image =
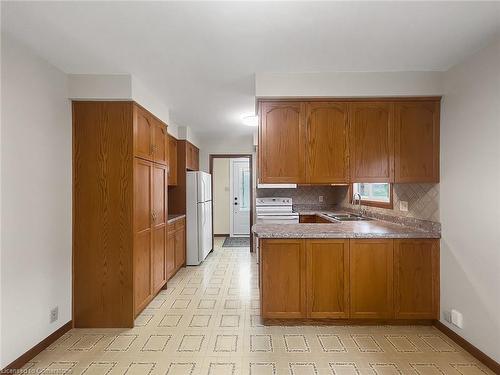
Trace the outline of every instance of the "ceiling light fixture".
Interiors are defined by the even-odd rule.
[[[253,115],[244,115],[246,116],[242,116],[241,118],[244,124],[248,126],[254,127],[258,126],[258,120],[257,116]]]

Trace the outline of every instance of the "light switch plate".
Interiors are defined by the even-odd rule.
[[[324,200],[324,197],[323,196],[319,196],[319,201],[321,204]]]
[[[400,210],[401,211],[407,212],[408,210],[408,202],[406,201],[401,201],[399,202]]]

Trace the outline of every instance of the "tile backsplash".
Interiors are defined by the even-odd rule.
[[[346,194],[340,190],[338,190],[331,186],[298,186],[297,188],[291,189],[257,189],[257,198],[268,197],[283,197],[292,198],[294,205],[308,205],[327,206],[336,205],[340,203]],[[323,202],[318,201],[320,196],[323,196]]]
[[[439,222],[439,184],[423,183],[418,184],[393,184],[393,209],[386,209],[366,206],[362,206],[366,211],[386,215],[419,219]],[[322,207],[330,206],[334,205],[349,208],[353,207],[349,202],[350,200],[348,187],[342,186],[300,186],[295,189],[257,189],[257,197],[292,197],[294,205],[304,205]],[[408,211],[400,211],[400,201],[404,201],[408,202]],[[323,202],[319,203],[319,196],[323,196]]]
[[[439,222],[439,184],[425,183],[417,184],[393,184],[393,209],[387,209],[365,206],[362,207],[369,212],[374,212],[387,215],[414,218]],[[346,207],[354,207],[349,203],[350,198],[347,193],[348,189],[344,189],[344,195],[340,205]],[[400,201],[408,201],[408,211],[400,211]]]

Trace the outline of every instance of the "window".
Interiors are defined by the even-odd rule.
[[[368,205],[388,208],[392,208],[392,185],[388,183],[353,183],[352,188],[353,195],[359,193],[361,197],[363,204]]]

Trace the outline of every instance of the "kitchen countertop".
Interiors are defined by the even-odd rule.
[[[332,212],[326,211],[300,211],[299,215],[317,215],[333,222],[331,223],[309,223],[287,224],[267,224],[261,223],[255,224],[252,228],[252,232],[259,238],[394,238],[398,239],[411,238],[424,238],[437,239],[441,237],[440,232],[426,230],[375,219],[368,221],[352,221],[336,222],[324,214]]]
[[[169,224],[181,219],[185,217],[187,215],[183,214],[169,214],[167,220],[167,221]]]

